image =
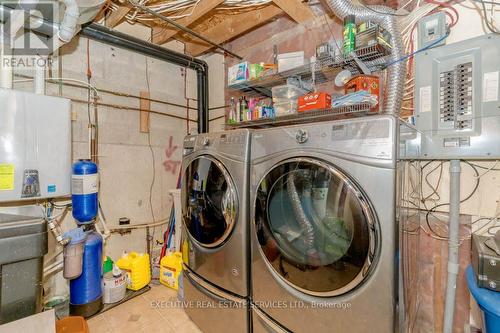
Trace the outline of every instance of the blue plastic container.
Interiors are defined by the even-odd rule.
[[[497,292],[483,288],[478,287],[477,285],[473,269],[470,265],[466,271],[466,277],[468,286],[471,293],[481,309],[483,313],[483,322],[485,333],[495,333],[500,332],[500,292]]]
[[[93,315],[101,309],[102,305],[102,285],[101,281],[102,275],[102,253],[103,239],[96,231],[86,231],[87,238],[85,242],[81,275],[77,278],[70,281],[70,311],[72,315],[80,315],[86,317]]]
[[[88,224],[93,222],[98,212],[98,169],[97,165],[89,160],[80,160],[73,164],[72,183],[72,196],[73,216],[77,223],[78,224]]]

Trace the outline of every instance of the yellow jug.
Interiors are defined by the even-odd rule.
[[[164,285],[173,289],[178,290],[179,284],[179,276],[182,271],[182,252],[174,252],[167,255],[161,259],[160,264],[160,282]]]
[[[128,278],[127,288],[135,291],[140,289],[148,285],[151,279],[150,264],[149,255],[141,253],[132,252],[128,254],[123,256],[116,261],[116,265],[121,269],[127,272]]]

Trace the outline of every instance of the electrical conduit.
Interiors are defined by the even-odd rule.
[[[449,222],[449,238],[448,242],[449,246],[448,253],[448,265],[447,270],[448,272],[445,303],[443,330],[444,333],[452,333],[455,305],[457,276],[459,271],[459,229],[460,223],[459,219],[460,215],[460,179],[461,171],[460,160],[450,160],[450,199]]]
[[[406,71],[406,61],[399,61],[405,56],[404,51],[404,47],[398,22],[396,17],[392,15],[395,11],[385,6],[370,6],[379,12],[387,13],[387,15],[380,14],[372,11],[362,6],[354,4],[349,0],[326,0],[327,4],[330,8],[338,17],[342,19],[349,15],[355,15],[356,19],[362,21],[371,21],[378,24],[391,34],[392,38],[392,51],[390,57],[389,62],[394,64],[388,68],[388,77],[387,96],[384,102],[385,113],[391,114],[397,116],[399,115],[401,107]]]

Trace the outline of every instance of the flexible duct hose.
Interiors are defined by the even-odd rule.
[[[326,0],[327,4],[330,8],[338,17],[342,19],[348,15],[355,15],[356,19],[364,21],[371,21],[377,23],[392,35],[392,51],[389,62],[393,64],[388,70],[388,76],[387,97],[384,103],[385,113],[392,114],[398,116],[400,112],[406,72],[406,61],[400,61],[404,56],[404,48],[402,40],[398,21],[396,17],[391,15],[385,15],[376,13],[362,6],[353,4],[350,0]],[[394,10],[384,6],[370,6],[377,11],[389,14],[394,13]]]
[[[333,229],[326,228],[322,221],[318,216],[313,206],[311,194],[312,190],[312,183],[311,178],[306,175],[293,173],[289,174],[287,181],[287,190],[291,204],[295,217],[301,226],[304,234],[303,238],[307,251],[309,265],[310,264],[323,266],[332,264],[343,256],[347,251],[350,245],[351,240],[343,236]],[[322,251],[318,249],[316,242],[316,235],[327,237],[327,239],[322,241],[329,244],[330,251]],[[302,200],[299,196],[295,184],[296,176],[301,177],[303,182],[302,189]],[[336,249],[338,252],[332,253],[332,249]],[[320,248],[325,246],[324,242]]]
[[[287,190],[294,214],[302,229],[304,233],[304,242],[307,249],[307,254],[312,254],[316,252],[314,248],[314,244],[315,236],[313,227],[306,215],[301,203],[295,184],[295,172],[290,172],[288,176],[287,183]]]

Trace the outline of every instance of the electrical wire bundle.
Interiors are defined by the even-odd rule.
[[[428,236],[438,240],[448,241],[446,223],[446,221],[437,216],[439,208],[446,207],[450,203],[440,203],[442,199],[439,194],[439,189],[441,185],[443,177],[443,172],[445,161],[429,161],[421,166],[419,162],[409,162],[410,172],[408,179],[408,183],[410,190],[410,194],[404,194],[402,200],[404,203],[401,208],[410,208],[407,204],[419,211],[423,208],[425,215],[425,227],[422,225],[412,230],[405,230],[406,233],[415,233],[419,228]],[[459,201],[463,203],[471,199],[479,189],[481,177],[492,171],[500,171],[497,167],[499,161],[496,161],[491,167],[487,167],[467,161],[463,161],[467,166],[471,168],[474,174],[475,183],[473,188],[469,194]],[[490,226],[500,217],[500,213],[493,217],[481,217],[471,222],[472,226],[486,220],[475,232],[478,232],[488,227],[487,231],[491,236],[500,226],[496,225]],[[437,178],[435,183],[431,182],[430,177],[437,172]],[[425,183],[431,192],[427,194],[424,193],[423,184]],[[460,242],[470,238],[470,234],[461,237]],[[431,168],[429,171],[425,172],[427,168]],[[479,169],[486,170],[481,173]],[[433,206],[428,206],[430,201]]]
[[[178,19],[191,16],[196,8],[199,6],[202,0],[172,0],[160,1],[160,2],[152,0],[139,0],[137,3],[146,7],[171,19]],[[251,10],[265,6],[270,5],[273,0],[225,0],[222,4],[215,9],[217,10],[225,11],[225,14],[239,13],[246,10]],[[156,19],[150,14],[141,12],[137,9],[132,9],[124,18],[130,23],[153,21]],[[116,11],[127,1],[121,0],[114,0],[108,8],[112,11]]]
[[[427,0],[422,2],[419,0],[416,4],[414,9],[407,15],[400,19],[402,29],[403,41],[407,55],[399,61],[408,60],[407,67],[407,78],[403,97],[403,101],[412,101],[414,97],[414,81],[413,60],[413,56],[418,53],[426,50],[438,44],[443,40],[447,38],[448,34],[445,35],[426,47],[415,51],[415,32],[417,24],[423,17],[442,11],[446,14],[450,21],[447,29],[450,29],[456,25],[459,19],[459,13],[448,1],[440,2],[441,1]],[[403,106],[403,110],[413,111],[413,107]]]

